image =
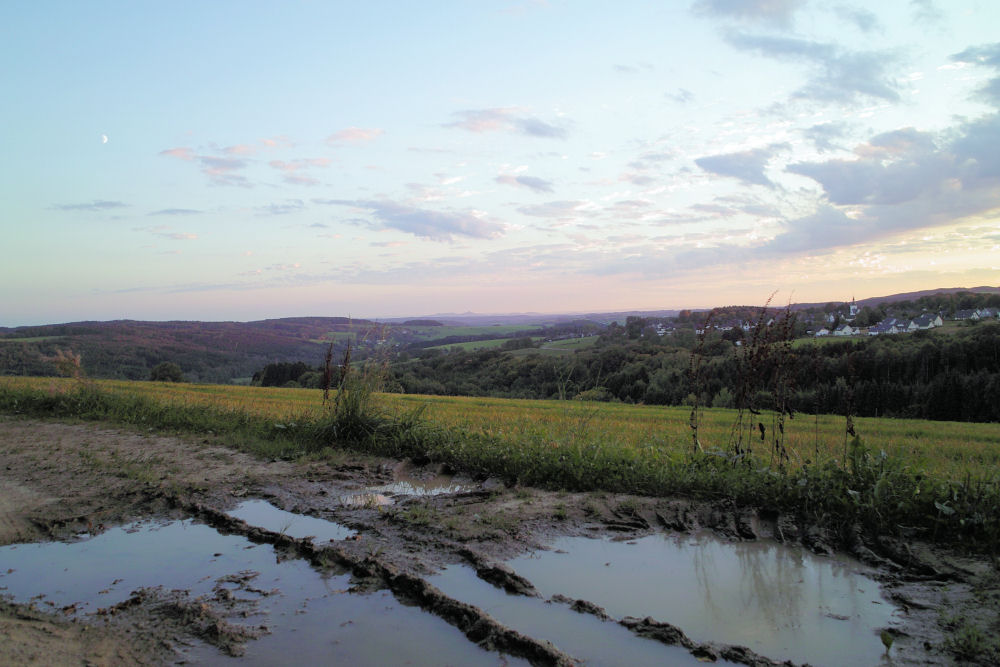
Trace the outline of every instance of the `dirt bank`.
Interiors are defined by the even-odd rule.
[[[294,461],[262,461],[212,441],[94,425],[0,418],[0,546],[99,534],[110,527],[151,516],[196,518],[257,541],[275,543],[317,565],[335,560],[362,584],[386,588],[442,617],[476,643],[541,664],[570,661],[569,657],[502,627],[475,607],[444,599],[422,579],[449,564],[466,563],[484,580],[518,595],[538,596],[531,584],[502,565],[504,560],[547,545],[557,536],[582,535],[631,539],[654,532],[711,530],[731,541],[766,539],[801,544],[818,554],[845,547],[828,534],[758,508],[600,493],[577,494],[505,487],[494,480],[468,479],[444,469],[344,453]],[[237,627],[225,620],[234,612],[226,593],[198,601],[157,591],[139,591],[110,613],[80,615],[39,604],[0,604],[0,663],[105,664],[163,663],[178,660],[178,646],[205,641],[232,655],[255,636],[252,626]],[[893,664],[948,664],[956,655],[985,663],[996,658],[989,644],[996,635],[1000,590],[994,566],[986,559],[965,557],[921,544],[886,539],[851,545],[853,554],[875,567],[889,597],[904,609],[903,621],[893,629]],[[355,535],[325,549],[226,519],[224,514],[246,498],[262,498],[282,509],[335,521],[353,530]],[[691,649],[752,664],[771,664],[768,658],[708,643]],[[449,493],[401,495],[392,484],[419,484],[428,480],[447,480]],[[633,632],[650,634],[651,624],[635,622]]]

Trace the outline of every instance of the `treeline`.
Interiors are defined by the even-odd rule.
[[[904,417],[967,421],[1000,421],[1000,323],[982,323],[947,334],[920,331],[911,335],[807,344],[791,348],[781,370],[789,404],[796,412],[840,413],[849,406],[854,415]],[[677,406],[698,400],[700,404],[732,408],[741,380],[741,347],[732,341],[716,338],[692,349],[625,339],[604,339],[600,345],[561,357],[543,355],[513,356],[498,350],[467,352],[459,350],[393,365],[392,370],[400,389],[406,393],[534,398],[579,398]],[[759,405],[768,408],[773,401],[766,383],[760,383],[753,400]],[[693,353],[699,357],[697,379],[692,381],[689,372]]]

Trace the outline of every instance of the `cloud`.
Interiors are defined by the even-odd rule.
[[[251,145],[243,144],[237,144],[239,145],[229,146],[222,149],[222,152],[227,155],[252,155],[256,153],[257,149]]]
[[[203,212],[199,210],[178,208],[171,208],[167,209],[163,209],[158,211],[151,212],[147,215],[154,216],[159,216],[163,215],[170,216],[181,216],[201,214]]]
[[[186,147],[178,147],[161,151],[159,154],[187,161],[193,160],[195,156],[193,149]]]
[[[307,175],[303,172],[314,167],[326,168],[332,161],[327,158],[307,158],[305,159],[298,159],[289,161],[273,160],[268,163],[271,167],[284,173],[283,180],[288,183],[302,185],[314,185],[319,184],[318,180]]]
[[[305,210],[305,206],[303,201],[299,199],[290,199],[282,203],[273,203],[262,206],[256,207],[259,215],[285,215],[299,212]]]
[[[250,187],[249,181],[243,176],[235,172],[245,168],[248,164],[246,159],[200,155],[195,158],[202,166],[202,172],[209,177],[210,182],[216,185],[224,185],[246,187]]]
[[[249,162],[242,158],[197,154],[189,147],[179,147],[161,151],[160,155],[171,157],[188,162],[195,162],[201,165],[201,170],[209,179],[210,183],[217,185],[225,185],[247,187],[251,187],[250,182],[243,176],[237,173],[248,166]]]
[[[943,14],[935,5],[932,0],[911,0],[910,5],[913,10],[913,23],[934,24],[940,23],[943,19]]]
[[[499,183],[515,186],[525,187],[533,191],[543,193],[549,193],[553,192],[552,183],[541,178],[529,176],[516,176],[504,174],[496,177],[495,181]]]
[[[690,102],[694,99],[694,94],[689,90],[681,88],[673,92],[666,93],[667,97],[681,104],[686,104]]]
[[[868,33],[883,29],[876,15],[868,10],[844,5],[838,5],[833,8],[834,13],[839,18],[845,22],[853,25],[863,32]]]
[[[845,123],[832,122],[815,125],[803,131],[804,136],[813,142],[814,146],[821,152],[831,152],[843,148],[838,144],[834,142],[837,140],[843,138],[846,133],[847,127]]]
[[[150,233],[160,237],[172,240],[196,240],[199,236],[193,233],[175,232],[168,227],[163,225],[148,227],[139,227],[133,228],[133,231],[141,231]]]
[[[805,4],[804,0],[698,0],[693,7],[695,13],[733,18],[741,21],[763,23],[782,28],[786,28],[791,25],[795,12]]]
[[[812,63],[814,72],[806,84],[795,93],[796,97],[815,100],[847,103],[855,101],[859,97],[870,97],[894,102],[899,100],[898,85],[885,71],[897,61],[896,55],[879,52],[847,52],[831,44],[793,38],[752,35],[738,32],[729,32],[725,38],[730,45],[740,50],[755,51],[767,57],[797,63]]]
[[[789,149],[789,144],[777,144],[764,148],[760,148],[733,153],[708,156],[696,159],[695,163],[703,170],[722,176],[735,178],[745,183],[753,185],[761,185],[772,188],[776,185],[765,176],[764,171],[772,157],[779,151]]]
[[[497,131],[512,131],[526,136],[546,138],[566,138],[567,134],[565,129],[545,122],[535,117],[522,115],[521,109],[514,107],[473,110],[466,110],[452,113],[459,119],[443,126],[449,128],[457,128],[476,133],[483,133]]]
[[[505,229],[503,224],[485,219],[482,215],[474,212],[446,212],[423,209],[386,200],[313,200],[321,204],[348,206],[367,210],[379,224],[381,228],[398,230],[431,240],[440,241],[452,241],[456,236],[480,239],[490,239],[500,237]]]
[[[1000,74],[1000,43],[971,47],[960,53],[950,56],[953,61],[980,65],[992,68]],[[988,81],[976,91],[975,97],[993,106],[1000,107],[1000,75]]]
[[[902,231],[920,229],[947,224],[969,216],[987,214],[1000,208],[1000,114],[994,114],[956,126],[940,137],[910,128],[879,134],[855,149],[856,159],[791,164],[787,170],[815,180],[823,189],[826,201],[816,214],[789,222],[786,232],[773,239],[772,248],[783,250],[808,247],[819,248],[858,243]]]
[[[597,214],[596,207],[588,201],[553,201],[548,203],[518,207],[517,211],[523,215],[560,220],[569,220],[581,217],[592,217]]]
[[[86,203],[55,205],[53,208],[57,210],[68,211],[89,211],[93,212],[109,210],[128,207],[128,205],[119,201],[96,200]]]
[[[361,128],[352,126],[334,133],[327,137],[326,142],[333,145],[342,144],[359,144],[371,142],[383,134],[385,130],[378,128]]]

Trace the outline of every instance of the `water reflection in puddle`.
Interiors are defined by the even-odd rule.
[[[380,486],[368,487],[362,491],[339,496],[340,504],[351,507],[372,508],[389,506],[395,503],[394,496],[415,496],[422,497],[461,493],[475,489],[473,484],[456,482],[451,475],[438,474],[423,478],[412,475],[403,467],[394,471],[395,481]]]
[[[445,568],[441,573],[427,578],[430,583],[449,596],[479,607],[502,624],[538,639],[548,640],[561,650],[588,665],[618,665],[627,664],[634,667],[672,665],[696,665],[700,662],[686,650],[639,637],[617,623],[603,621],[594,615],[579,613],[562,604],[545,602],[541,599],[509,594],[481,580],[471,568],[457,565]],[[732,663],[720,661],[714,664],[725,665]]]
[[[818,557],[805,550],[765,541],[730,544],[709,534],[667,535],[657,534],[628,543],[586,538],[560,538],[551,545],[557,551],[537,552],[508,562],[518,573],[530,580],[544,597],[558,594],[585,599],[603,607],[614,618],[651,616],[679,627],[696,642],[717,642],[746,646],[773,659],[820,664],[876,664],[884,650],[877,631],[893,624],[895,607],[881,598],[878,582],[860,573],[863,566],[850,560]]]
[[[192,597],[210,594],[222,577],[253,571],[253,589],[234,590],[236,597],[257,600],[259,613],[247,618],[230,618],[233,623],[267,626],[272,633],[248,642],[240,664],[267,665],[288,663],[292,656],[297,664],[411,665],[495,665],[501,658],[470,643],[459,630],[419,608],[403,605],[385,590],[367,594],[349,593],[350,575],[319,573],[301,559],[278,560],[272,546],[254,544],[240,536],[222,535],[209,527],[186,520],[166,523],[144,522],[110,530],[88,539],[70,543],[25,544],[0,547],[0,593],[24,604],[37,596],[42,605],[59,608],[76,603],[77,613],[90,613],[128,599],[134,589],[159,585],[169,590],[188,590]],[[185,659],[198,664],[233,663],[211,646],[197,645],[185,651]],[[275,590],[279,593],[263,596],[253,592]],[[507,657],[509,663],[523,664]]]
[[[410,479],[398,480],[388,484],[376,487],[370,487],[368,491],[376,493],[399,495],[426,496],[461,493],[473,489],[472,485],[456,483],[449,477],[442,477],[425,480]]]
[[[233,517],[240,519],[251,525],[278,533],[282,533],[295,538],[304,538],[311,537],[315,543],[320,544],[330,541],[342,540],[354,536],[356,532],[338,523],[282,510],[263,500],[254,499],[243,502],[227,514]]]

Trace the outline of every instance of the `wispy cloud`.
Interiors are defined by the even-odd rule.
[[[545,138],[554,138],[563,139],[567,137],[567,132],[565,128],[548,123],[533,116],[524,115],[522,109],[515,107],[497,108],[458,111],[452,114],[459,119],[443,126],[449,128],[457,128],[476,133],[481,133],[497,131],[510,131],[527,136]]]
[[[794,38],[753,35],[734,31],[726,34],[725,39],[732,46],[740,50],[755,51],[767,57],[794,63],[811,63],[813,67],[812,76],[806,84],[795,93],[796,97],[821,101],[848,103],[856,101],[860,97],[868,97],[895,102],[899,100],[898,83],[889,75],[888,70],[899,59],[895,54],[880,52],[850,52],[831,44]]]
[[[845,136],[847,128],[846,124],[837,122],[831,122],[814,125],[803,131],[803,135],[812,142],[819,152],[830,152],[844,148],[836,142]]]
[[[370,142],[384,134],[384,130],[379,128],[362,128],[353,126],[336,132],[327,137],[326,142],[331,145],[352,144],[361,144]]]
[[[208,176],[210,183],[217,185],[222,185],[246,187],[251,187],[250,183],[243,175],[236,173],[248,167],[249,161],[243,158],[212,155],[204,155],[195,153],[193,149],[186,147],[178,147],[161,151],[160,155],[175,158],[183,161],[199,163],[202,173]]]
[[[704,170],[717,175],[735,178],[747,184],[764,186],[772,188],[776,186],[764,173],[770,161],[777,152],[791,148],[788,144],[777,144],[771,146],[744,151],[703,157],[695,160],[696,164]]]
[[[680,104],[686,104],[694,100],[694,94],[689,90],[682,88],[680,88],[675,91],[666,93],[666,97]]]
[[[137,231],[146,232],[165,239],[182,241],[187,240],[194,240],[198,239],[198,235],[194,233],[180,232],[175,232],[166,226],[160,225],[158,226],[133,227],[133,231]]]
[[[575,200],[566,200],[562,201],[553,201],[541,204],[518,207],[517,211],[523,215],[560,220],[570,220],[581,217],[591,217],[597,214],[597,207],[590,202]]]
[[[285,215],[300,212],[306,209],[304,202],[299,199],[289,199],[281,203],[272,203],[262,206],[255,207],[259,215]]]
[[[94,200],[95,201],[84,203],[56,205],[52,207],[57,210],[68,211],[89,211],[94,212],[110,210],[129,207],[128,205],[120,201]]]
[[[786,28],[791,25],[795,12],[805,4],[805,0],[698,0],[693,7],[694,11],[703,15],[720,16],[746,22],[763,23],[782,28]]]
[[[183,216],[194,215],[203,213],[203,211],[193,209],[175,208],[169,208],[167,209],[163,209],[151,212],[147,215],[154,216]]]
[[[268,163],[271,167],[284,173],[283,180],[288,183],[302,185],[315,185],[319,184],[319,180],[309,176],[304,172],[315,167],[324,168],[328,166],[332,161],[328,158],[307,158],[288,161],[273,160]]]
[[[865,33],[870,33],[874,31],[880,31],[882,26],[877,16],[873,13],[865,9],[846,5],[837,5],[833,7],[833,13],[843,21],[852,25]]]
[[[551,182],[541,178],[529,176],[516,176],[508,174],[504,174],[496,177],[495,181],[502,184],[524,187],[536,192],[543,193],[550,193],[554,191]]]
[[[1000,75],[1000,42],[968,48],[960,53],[951,56],[952,61],[976,64],[992,68]],[[975,96],[983,101],[996,107],[1000,108],[1000,76],[997,76],[989,80],[976,91]]]
[[[455,212],[427,210],[387,200],[313,200],[319,203],[333,205],[348,206],[368,211],[378,226],[385,229],[394,229],[435,241],[452,241],[457,237],[465,237],[477,239],[490,239],[502,236],[504,229],[504,224],[491,220],[477,212]]]

